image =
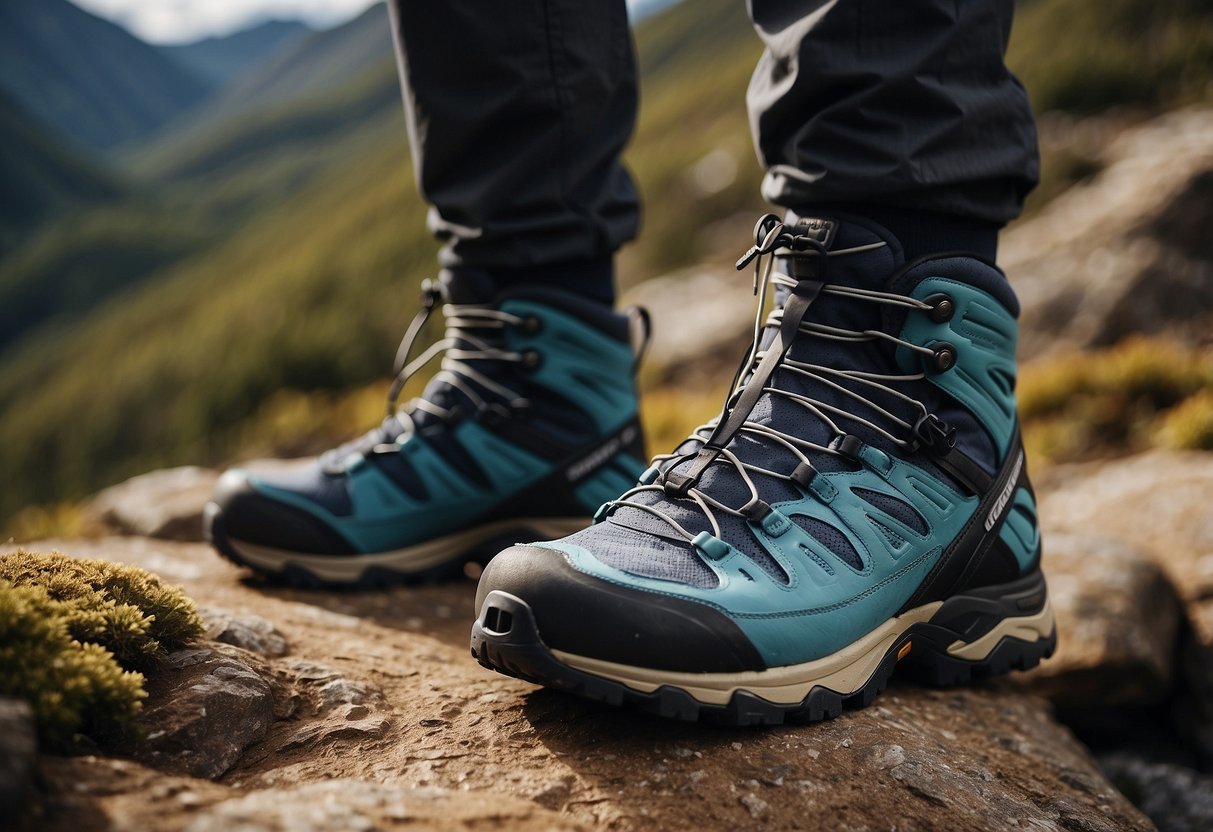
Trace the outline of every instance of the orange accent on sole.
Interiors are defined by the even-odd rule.
[[[899,661],[903,659],[911,652],[912,646],[912,642],[908,642],[899,649],[897,656],[897,660]]]

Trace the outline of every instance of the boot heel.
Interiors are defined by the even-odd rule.
[[[909,649],[897,670],[919,681],[933,685],[945,686],[1034,667],[1054,653],[1057,639],[1055,623],[1043,576],[1038,572],[1010,584],[981,589],[948,599],[930,620],[914,627]]]

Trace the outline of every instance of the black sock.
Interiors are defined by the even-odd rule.
[[[796,213],[801,216],[830,216],[832,211],[872,220],[890,231],[901,242],[906,262],[925,255],[946,252],[964,252],[978,255],[992,262],[996,259],[999,224],[973,218],[883,205],[832,204],[797,207]]]
[[[454,289],[454,293],[471,301],[471,296],[482,296],[487,288],[492,295],[526,286],[538,286],[559,289],[607,306],[613,306],[616,298],[613,259],[609,257],[599,260],[577,263],[562,263],[546,265],[489,269],[461,266],[444,269],[443,282]],[[460,291],[467,286],[471,291]]]

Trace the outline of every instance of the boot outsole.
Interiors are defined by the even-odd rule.
[[[876,669],[856,691],[840,692],[815,685],[800,703],[776,704],[745,690],[734,691],[726,705],[705,704],[681,688],[666,684],[650,692],[643,692],[616,681],[573,668],[557,658],[541,639],[531,609],[523,600],[495,592],[485,602],[471,633],[471,655],[485,668],[615,707],[629,707],[646,714],[683,721],[742,727],[819,722],[871,704],[899,670],[916,681],[935,686],[949,686],[1032,668],[1055,652],[1056,629],[1033,642],[1005,636],[980,661],[968,661],[947,654],[932,637],[929,625],[911,625],[887,650]]]

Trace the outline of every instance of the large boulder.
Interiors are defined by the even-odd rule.
[[[1062,466],[1050,470],[1036,482],[1040,497],[1039,511],[1045,530],[1045,565],[1049,570],[1050,533],[1067,532],[1082,536],[1109,537],[1148,553],[1176,587],[1200,644],[1213,648],[1213,510],[1213,453],[1156,451],[1119,460]]]
[[[218,472],[194,466],[151,471],[99,492],[85,507],[85,513],[91,524],[116,533],[185,541],[200,541],[202,537],[202,512],[218,478]]]
[[[1174,587],[1148,553],[1139,548],[1114,539],[1056,531],[1045,536],[1046,555],[1044,565],[1060,637],[1056,654],[1027,675],[1034,689],[1065,707],[1150,707],[1168,699],[1174,685],[1176,646],[1182,619],[1182,609]]]
[[[1195,107],[1173,112],[1127,130],[1114,139],[1101,156],[1102,170],[1089,182],[1072,188],[1050,202],[1039,214],[1002,235],[999,258],[1022,303],[1020,354],[1026,358],[1052,352],[1114,343],[1129,333],[1141,332],[1204,339],[1213,320],[1213,168],[1213,107]]]

